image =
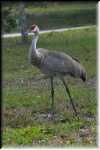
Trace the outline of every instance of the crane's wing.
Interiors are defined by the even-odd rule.
[[[46,55],[42,64],[42,68],[45,72],[49,73],[47,72],[52,73],[60,73],[64,74],[69,73],[69,72],[73,74],[74,68],[74,63],[72,57],[70,57],[70,56],[63,53],[53,52],[48,52],[48,54]]]

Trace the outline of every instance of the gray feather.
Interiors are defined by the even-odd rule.
[[[78,77],[82,79],[84,82],[86,79],[86,72],[84,68],[80,63],[79,60],[64,53],[55,51],[49,51],[46,49],[41,48],[37,49],[36,49],[35,45],[36,47],[37,37],[38,39],[37,35],[35,38],[36,38],[35,41],[33,37],[33,39],[31,49],[29,53],[31,64],[39,68],[43,73],[48,75],[49,76],[54,76],[65,75],[69,75],[74,77]]]

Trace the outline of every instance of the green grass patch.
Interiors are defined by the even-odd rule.
[[[95,137],[90,138],[94,132],[95,130],[95,124],[92,124],[87,122],[83,120],[79,120],[77,123],[75,120],[73,120],[69,123],[70,122],[63,123],[65,124],[60,123],[54,124],[54,123],[42,126],[43,125],[39,125],[32,127],[29,126],[25,128],[19,128],[15,129],[7,128],[4,130],[4,144],[8,144],[8,146],[11,145],[16,146],[20,145],[21,146],[41,146],[50,146],[50,147],[54,146],[58,147],[59,146],[79,146],[81,147],[83,143],[83,146],[96,146],[96,144],[94,141],[94,139]],[[82,124],[85,124],[87,127],[90,126],[90,137],[87,137],[85,141],[84,138],[85,137],[79,138],[79,135],[81,135],[81,130]]]
[[[49,3],[45,6],[45,5],[41,7],[41,4],[40,6],[38,5],[39,6],[34,6],[34,4],[33,3],[29,3],[32,5],[28,5],[26,6],[27,8],[26,7],[27,12],[32,13],[39,13],[39,12],[43,13],[58,12],[58,9],[60,12],[69,11],[67,12],[71,11],[72,12],[74,10],[78,10],[82,9],[83,10],[87,9],[91,9],[95,8],[95,3],[89,2],[91,3],[87,3],[83,2],[85,3],[80,2],[82,3],[77,2],[76,4],[76,2],[70,3],[71,2],[67,3],[66,2],[64,3]],[[53,8],[52,5],[52,4],[53,4]]]
[[[29,86],[23,87],[19,86],[19,87],[11,86],[7,88],[5,88],[5,91],[3,99],[4,99],[4,105],[6,109],[13,108],[22,107],[26,107],[33,108],[34,113],[35,112],[37,111],[39,112],[44,111],[51,108],[50,107],[51,101],[49,97],[50,96],[50,92],[48,87],[50,87],[50,85],[46,86],[46,84],[43,85],[39,83],[36,84],[38,85],[36,85],[32,87],[32,85],[28,87]],[[76,103],[81,105],[80,106],[79,110],[82,106],[81,112],[85,113],[83,112],[89,113],[93,115],[95,115],[96,111],[96,94],[94,89],[88,87],[86,88],[79,86],[79,87],[74,85],[70,85],[71,92],[73,97],[74,97]],[[61,112],[64,107],[65,110],[66,106],[65,105],[61,107],[60,105],[62,102],[62,104],[66,102],[66,98],[67,99],[67,103],[69,103],[69,99],[65,93],[65,90],[63,86],[59,83],[59,86],[57,87],[55,87],[55,99],[57,99],[55,102],[56,108],[58,112],[59,108]],[[36,86],[39,88],[35,89]],[[46,87],[43,87],[44,86]],[[62,94],[59,94],[60,93]]]
[[[97,108],[96,94],[96,90],[93,86],[89,86],[85,83],[81,82],[80,79],[75,79],[70,77],[66,78],[74,101],[76,105],[77,111],[79,112],[80,116],[79,120],[73,117],[73,111],[70,104],[69,100],[68,95],[65,94],[65,90],[61,82],[55,79],[55,120],[48,120],[47,116],[51,109],[50,85],[48,79],[44,80],[34,81],[33,77],[42,73],[39,70],[28,63],[28,53],[32,38],[31,35],[28,40],[24,45],[20,43],[20,37],[14,38],[8,38],[2,39],[2,43],[3,55],[2,59],[3,79],[3,107],[4,111],[3,142],[4,146],[41,146],[39,145],[46,146],[92,146],[90,147],[96,146],[96,133],[97,135],[96,126],[96,119],[97,113],[96,106]],[[95,27],[87,29],[76,30],[57,33],[57,32],[48,33],[40,35],[39,41],[37,46],[43,48],[49,49],[51,51],[55,50],[59,52],[61,51],[79,59],[86,69],[88,78],[89,79],[96,76],[96,28]]]

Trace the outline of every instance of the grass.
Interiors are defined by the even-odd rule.
[[[66,78],[68,82],[70,90],[80,116],[79,120],[73,117],[72,109],[69,103],[69,99],[65,94],[65,90],[62,84],[59,80],[55,79],[55,120],[48,120],[47,115],[50,111],[50,105],[51,103],[49,79],[43,80],[35,81],[31,78],[41,74],[39,70],[28,63],[28,50],[31,43],[31,37],[29,37],[28,42],[24,45],[20,43],[20,38],[7,38],[2,40],[3,56],[2,60],[3,62],[3,102],[4,116],[3,139],[3,145],[6,146],[62,146],[87,146],[92,147],[97,145],[96,140],[96,135],[97,131],[96,126],[96,108],[97,104],[96,99],[96,90],[93,86],[88,86],[87,83],[82,83],[80,80],[71,78],[70,77]],[[41,35],[38,43],[38,47],[43,47],[52,50],[62,51],[72,56],[79,58],[81,62],[85,67],[87,71],[88,79],[96,76],[96,30],[94,26],[93,28],[80,30],[68,31],[59,33],[55,32],[43,34]]]
[[[75,124],[76,120],[69,122],[62,124],[63,123],[53,124],[49,124],[45,126],[38,125],[33,127],[27,126],[29,127],[24,128],[8,129],[8,127],[5,131],[5,144],[7,143],[11,145],[15,145],[16,147],[16,144],[24,146],[24,144],[30,146],[32,146],[35,142],[37,147],[39,144],[43,146],[43,145],[47,146],[48,144],[50,147],[50,142],[51,142],[53,146],[61,146],[63,143],[65,147],[66,146],[72,146],[78,143],[79,143],[79,145],[79,146],[84,143],[84,146],[89,146],[90,143],[93,147],[92,138],[87,138],[86,141],[83,137],[80,141],[81,142],[77,141],[80,139],[76,138],[78,139],[75,138],[78,137],[77,133],[81,134],[80,133],[79,129],[81,128],[82,124],[86,124],[86,125],[91,127],[92,126],[91,130],[91,134],[94,134],[95,130],[93,127],[93,125],[87,123],[86,121],[82,120],[81,120]],[[64,137],[66,138],[65,140],[63,137],[64,135],[68,135]],[[52,142],[54,141],[55,143]],[[61,127],[62,125],[62,129]],[[76,137],[75,136],[76,133]],[[69,134],[69,138],[68,136]],[[58,142],[59,140],[59,144]],[[7,133],[9,134],[6,134]],[[17,137],[19,138],[16,138]]]

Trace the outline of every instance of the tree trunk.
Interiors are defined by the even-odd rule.
[[[25,10],[25,6],[24,2],[21,2],[19,8],[19,23],[21,35],[22,41],[24,44],[26,42],[28,38],[27,25],[27,18]]]

